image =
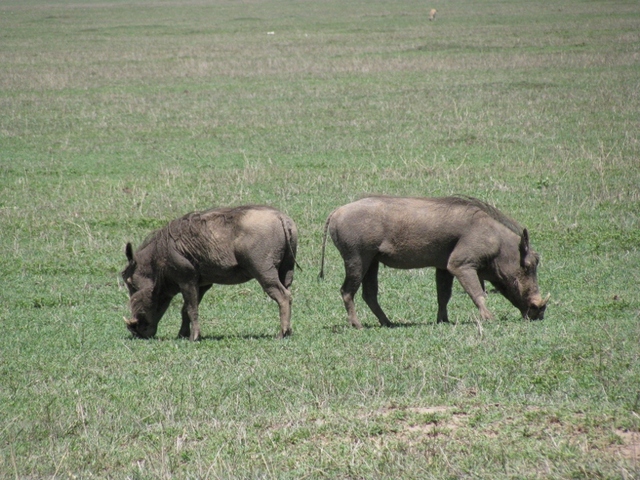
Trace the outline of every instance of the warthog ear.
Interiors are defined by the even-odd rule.
[[[522,234],[519,247],[520,253],[520,261],[522,266],[524,266],[525,262],[530,250],[529,243],[529,238],[528,229],[524,228]]]
[[[129,241],[126,245],[125,249],[125,253],[127,258],[129,262],[132,262],[133,260],[133,256],[132,245]]]

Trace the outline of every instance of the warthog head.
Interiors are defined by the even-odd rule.
[[[169,302],[158,302],[156,298],[158,295],[155,281],[139,267],[138,263],[134,257],[131,244],[128,242],[125,252],[129,263],[122,273],[122,277],[128,289],[130,298],[129,302],[132,315],[130,319],[125,318],[125,322],[129,331],[136,337],[147,339],[153,337],[156,333],[159,321],[168,306]]]
[[[130,297],[130,302],[132,313],[132,319],[125,318],[125,322],[128,329],[135,337],[146,339],[153,337],[156,333],[159,321],[159,317],[149,310],[150,308],[145,307],[145,297],[151,297],[148,291],[139,291]]]
[[[524,228],[521,238],[519,249],[519,254],[520,258],[519,265],[515,262],[509,262],[510,265],[517,265],[515,271],[511,271],[502,282],[497,282],[493,284],[512,304],[518,308],[525,319],[536,320],[543,320],[550,294],[543,299],[539,291],[537,279],[537,269],[540,259],[539,255],[530,248],[528,232]]]
[[[547,304],[550,297],[550,293],[543,299],[539,297],[532,301],[526,311],[522,311],[523,318],[527,319],[536,320],[543,320]]]

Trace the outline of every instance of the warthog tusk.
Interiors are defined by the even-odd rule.
[[[130,320],[123,316],[123,319],[127,326],[129,326],[133,324],[134,323],[133,320]]]
[[[547,304],[551,296],[551,295],[549,292],[543,301],[542,304],[543,306]]]

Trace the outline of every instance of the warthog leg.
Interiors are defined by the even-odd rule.
[[[436,269],[436,282],[438,306],[437,321],[438,323],[449,322],[447,309],[447,305],[452,295],[452,288],[454,277],[451,273],[443,269]]]
[[[343,286],[341,289],[341,293],[345,307],[347,311],[349,324],[358,329],[362,329],[362,325],[359,321],[355,309],[354,296],[355,294],[350,292],[350,289],[348,289]]]
[[[292,334],[291,321],[291,316],[292,294],[280,281],[277,275],[257,278],[258,281],[267,295],[275,301],[276,301],[279,307],[280,325],[280,331],[277,336],[278,339],[281,339]]]
[[[363,298],[371,310],[376,316],[382,326],[392,327],[393,324],[386,315],[378,303],[378,279],[379,261],[376,257],[376,252],[372,251],[354,251],[346,249],[339,249],[344,260],[345,270],[345,279],[340,290],[347,313],[348,317],[348,322],[354,327],[359,329],[363,327],[357,317],[354,300],[357,292],[361,285],[363,286]],[[341,245],[334,240],[335,245]]]
[[[362,282],[362,266],[359,258],[355,261],[349,261],[345,260],[345,268],[346,276],[340,291],[348,316],[348,323],[354,327],[361,330],[362,326],[357,317],[357,314],[355,308],[354,298]]]
[[[449,272],[456,277],[464,289],[469,295],[479,311],[482,319],[489,320],[493,318],[493,316],[485,305],[486,296],[476,270],[467,266],[456,268],[449,266]]]
[[[362,281],[363,294],[363,298],[382,326],[391,327],[393,324],[386,315],[380,306],[378,300],[378,278],[379,262],[375,259],[371,264]]]
[[[282,288],[288,303],[284,308],[280,307],[280,301],[276,299],[279,305],[280,311],[281,330],[276,338],[281,339],[292,334],[291,321],[291,317],[292,295],[290,289],[293,281],[294,271],[297,264],[295,260],[295,249],[290,246],[289,250],[283,259],[278,269],[278,278],[279,282],[278,289]]]
[[[292,295],[288,289],[285,289],[282,285],[281,289],[276,290],[278,292],[274,297],[273,293],[267,292],[267,294],[277,302],[279,307],[280,325],[280,331],[276,338],[279,339],[292,335],[291,320],[291,315]]]
[[[187,311],[183,305],[182,316],[182,320],[181,327],[179,333],[179,338],[189,338],[191,333],[191,322]],[[198,306],[201,302],[204,295],[211,287],[213,285],[199,286],[197,302]]]
[[[193,283],[180,286],[184,302],[182,310],[182,323],[180,331],[180,335],[187,334],[192,341],[200,340],[200,330],[198,318],[198,307],[201,297],[199,289],[197,285]],[[190,335],[188,332],[190,329]]]

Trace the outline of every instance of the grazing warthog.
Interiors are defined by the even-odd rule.
[[[378,271],[380,263],[393,268],[406,269],[435,267],[438,305],[437,322],[448,322],[447,304],[451,296],[454,277],[458,279],[477,307],[483,320],[493,317],[485,305],[484,280],[488,281],[520,311],[523,317],[534,320],[543,318],[548,299],[543,299],[539,292],[536,274],[539,257],[530,247],[528,232],[495,208],[477,199],[462,197],[426,198],[409,198],[377,196],[362,199],[338,208],[329,215],[324,228],[320,277],[323,277],[327,230],[344,260],[346,275],[341,291],[349,322],[353,327],[362,328],[355,311],[354,296],[362,283],[364,300],[383,326],[393,325],[378,304]]]
[[[171,222],[165,227],[151,234],[134,254],[131,243],[127,243],[125,251],[129,263],[122,273],[130,295],[131,319],[125,319],[128,328],[135,337],[148,338],[155,336],[158,324],[174,296],[179,293],[183,295],[182,322],[178,336],[198,340],[200,336],[198,317],[198,306],[204,294],[215,284],[233,285],[256,279],[268,295],[278,303],[280,316],[279,339],[291,334],[291,307],[292,297],[289,289],[292,283],[297,245],[297,230],[294,222],[280,211],[266,206],[241,206],[233,208],[222,208],[188,214]]]

